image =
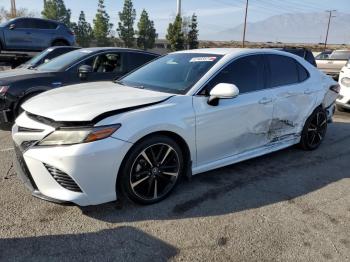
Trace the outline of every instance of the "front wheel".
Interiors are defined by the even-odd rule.
[[[121,174],[121,188],[124,194],[135,202],[142,204],[152,204],[160,201],[167,197],[176,186],[183,172],[184,163],[183,155],[181,149],[173,139],[165,136],[154,136],[140,142],[134,146],[126,157],[126,161],[122,168]]]
[[[304,126],[301,137],[300,146],[305,150],[313,150],[319,147],[323,140],[325,136],[327,129],[327,116],[326,112],[323,108],[319,107],[311,114],[311,115],[307,120]]]

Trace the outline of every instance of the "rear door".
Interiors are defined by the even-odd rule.
[[[266,88],[264,58],[260,55],[251,55],[237,59],[220,71],[204,88],[199,95],[194,96],[193,100],[193,104],[196,115],[196,135],[197,155],[198,165],[204,165],[216,161],[253,149],[258,148],[265,145],[269,142],[268,137],[273,111],[273,94],[272,90]],[[234,84],[239,88],[240,92],[238,97],[231,99],[220,99],[218,106],[207,105],[208,95],[211,89],[219,83],[229,83]]]
[[[267,63],[269,70],[269,87],[274,91],[276,99],[274,103],[273,116],[269,135],[271,140],[281,140],[295,134],[301,130],[310,111],[315,107],[316,97],[315,93],[318,91],[311,79],[307,70],[297,61],[293,58],[280,55],[266,55]]]
[[[31,27],[32,27],[31,23],[26,20],[28,19],[16,19],[16,20],[10,23],[9,24],[5,29],[4,27],[4,34],[6,46],[9,49],[29,49],[27,50],[33,49],[33,44],[31,31]]]
[[[36,49],[44,49],[51,45],[51,41],[54,37],[57,26],[57,24],[53,22],[37,19],[31,19],[32,21],[33,26],[31,32],[33,44],[34,45]]]

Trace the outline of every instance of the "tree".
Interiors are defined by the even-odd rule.
[[[120,21],[118,24],[118,29],[117,29],[119,36],[123,41],[125,46],[128,47],[132,47],[134,44],[134,34],[135,34],[133,26],[134,26],[134,22],[136,17],[136,11],[133,7],[133,5],[132,0],[125,0],[123,10],[122,12],[119,12],[119,17]]]
[[[175,19],[174,23],[170,23],[168,28],[166,38],[169,42],[172,51],[183,50],[184,48],[185,38],[182,29],[182,19],[180,15],[177,15]]]
[[[157,37],[156,31],[154,27],[154,23],[151,19],[150,21],[148,14],[145,9],[144,9],[141,14],[140,20],[138,23],[138,27],[137,36],[138,34],[137,42],[137,46],[145,50],[153,48],[155,43],[155,40]]]
[[[71,26],[70,17],[71,19],[71,10],[66,8],[66,7],[63,0],[44,0],[44,8],[42,12],[42,16],[47,19],[50,19],[58,21],[63,23],[68,26]]]
[[[189,49],[197,49],[199,45],[198,38],[198,31],[197,27],[198,27],[197,17],[194,13],[191,18],[190,29],[187,35],[187,41]]]
[[[90,24],[90,23],[87,22],[85,18],[85,14],[82,10],[79,16],[79,19],[77,24],[74,24],[73,29],[75,33],[76,37],[77,44],[83,47],[89,47],[91,39],[92,39],[92,28]]]
[[[104,0],[99,0],[98,3],[98,9],[94,20],[93,21],[94,25],[93,32],[94,37],[97,41],[97,45],[100,46],[105,46],[109,44],[108,36],[110,32],[113,25],[113,24],[109,23],[110,18],[105,9]]]
[[[5,21],[9,20],[13,18],[20,17],[34,17],[37,15],[33,12],[29,12],[28,9],[24,8],[22,8],[16,9],[16,12],[14,16],[11,12],[11,11],[6,10],[4,7],[1,7],[0,10],[0,21]]]

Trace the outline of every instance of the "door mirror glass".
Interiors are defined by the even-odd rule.
[[[210,92],[210,96],[208,102],[208,104],[213,105],[217,105],[218,103],[219,99],[228,99],[236,97],[239,95],[239,90],[237,86],[233,84],[223,83],[219,83],[221,84],[217,84]]]
[[[16,29],[14,28],[16,27],[15,24],[10,24],[9,27],[10,30]]]
[[[93,70],[92,66],[88,65],[84,65],[80,66],[78,70],[79,78],[83,80],[87,79],[88,76]]]

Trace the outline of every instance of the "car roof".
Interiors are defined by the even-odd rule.
[[[109,51],[129,51],[139,53],[149,54],[152,55],[159,56],[159,54],[154,53],[142,50],[136,49],[127,48],[117,47],[92,47],[88,48],[84,48],[80,49],[80,51],[84,51],[84,50],[92,52],[96,52]]]
[[[204,48],[202,49],[197,49],[181,51],[173,52],[176,53],[190,53],[203,54],[207,54],[220,55],[233,57],[235,56],[253,54],[273,54],[289,56],[294,56],[294,54],[288,53],[287,52],[274,49],[266,48],[260,48],[262,49],[254,48]]]

